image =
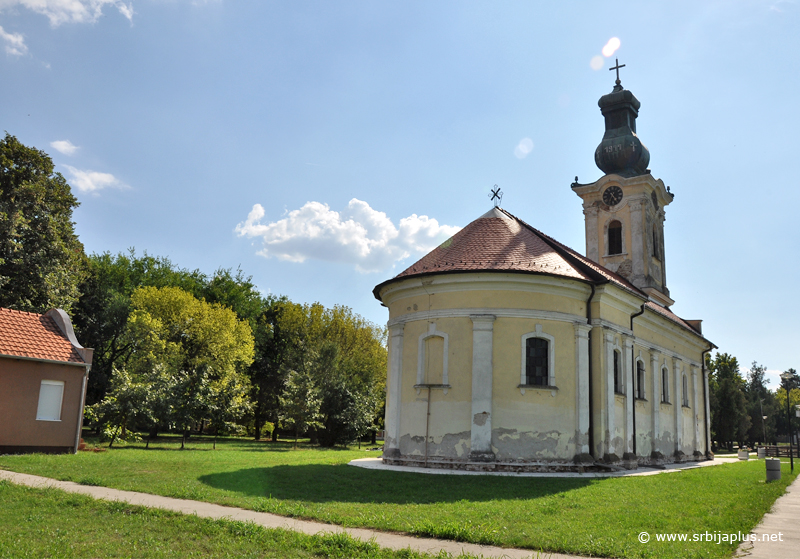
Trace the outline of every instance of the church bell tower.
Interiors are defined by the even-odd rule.
[[[616,64],[617,78],[613,91],[601,97],[598,104],[605,119],[605,133],[595,152],[595,163],[606,174],[594,183],[586,184],[573,183],[572,190],[582,198],[585,220],[587,257],[622,276],[649,295],[652,300],[664,306],[671,306],[674,302],[669,296],[666,280],[664,237],[665,208],[674,198],[660,179],[655,179],[647,168],[651,155],[636,133],[636,123],[640,102],[630,91],[623,88],[619,79],[619,70],[622,66]]]

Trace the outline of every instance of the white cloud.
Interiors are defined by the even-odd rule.
[[[514,150],[514,154],[517,158],[522,159],[526,157],[533,151],[534,145],[531,139],[526,137],[520,140],[518,144]]]
[[[68,140],[58,140],[50,143],[50,146],[55,149],[62,154],[70,156],[74,154],[80,147],[74,145]]]
[[[604,62],[604,58],[599,55],[595,55],[590,61],[590,67],[594,70],[599,70],[603,68]]]
[[[80,170],[68,165],[64,165],[71,176],[70,184],[78,188],[81,192],[96,193],[100,190],[107,188],[113,188],[124,189],[129,187],[111,174],[94,171],[84,170]]]
[[[385,213],[372,209],[367,203],[354,198],[343,212],[332,211],[327,204],[312,201],[308,202],[299,209],[288,212],[284,218],[266,225],[261,223],[266,213],[260,204],[255,204],[244,222],[238,224],[235,229],[238,236],[260,237],[264,247],[257,253],[266,257],[274,256],[280,259],[295,262],[303,262],[310,259],[351,264],[360,272],[375,272],[385,270],[398,261],[412,255],[428,252],[458,231],[459,227],[440,225],[436,219],[414,214],[400,220],[399,226],[395,226]]]
[[[9,33],[4,30],[2,26],[0,26],[0,38],[5,44],[5,53],[16,56],[22,56],[27,54],[28,49],[24,42],[24,36],[19,33]]]
[[[0,11],[10,7],[21,6],[46,16],[54,27],[66,23],[93,23],[100,17],[105,6],[110,5],[116,8],[126,18],[131,22],[134,12],[132,3],[126,3],[121,0],[0,0]]]

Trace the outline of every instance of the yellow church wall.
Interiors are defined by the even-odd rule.
[[[472,422],[472,389],[473,323],[469,314],[494,314],[496,318],[492,324],[492,374],[491,447],[498,460],[569,461],[580,451],[576,444],[576,324],[584,323],[589,289],[584,283],[530,275],[510,279],[508,274],[475,274],[474,282],[463,284],[465,273],[453,284],[454,275],[428,277],[424,286],[418,278],[408,280],[384,299],[390,311],[390,324],[403,324],[402,373],[398,439],[401,456],[424,456],[426,428],[428,433],[427,452],[430,458],[466,460],[470,453]],[[674,364],[689,374],[690,402],[694,405],[691,365],[699,365],[706,341],[651,310],[635,319],[632,337],[629,318],[641,309],[642,299],[613,285],[598,285],[592,307],[591,343],[594,455],[598,460],[610,453],[620,457],[631,450],[633,434],[627,422],[628,397],[635,407],[636,454],[646,461],[655,449],[670,462],[675,448],[675,405],[681,411],[681,450],[689,456],[696,450],[705,451],[704,424],[698,429],[700,435],[695,449],[695,421],[704,417],[690,409],[681,410],[681,394],[675,394]],[[553,366],[556,389],[526,388],[519,388],[522,365],[522,336],[537,329],[553,338]],[[608,432],[608,342],[624,353],[625,376],[631,376],[631,341],[634,355],[645,363],[646,401],[635,401],[635,387],[627,387],[629,394],[615,396],[612,414],[613,431]],[[431,388],[429,407],[427,387],[416,388],[420,337],[431,333],[447,335],[447,389]],[[670,405],[655,400],[651,353],[659,355],[659,369],[666,362],[670,377]],[[424,360],[437,376],[427,382],[443,383],[444,356]],[[422,344],[443,352],[445,344],[442,337]],[[658,410],[658,430],[653,432],[653,410]],[[613,343],[606,340],[608,333],[613,336]],[[696,400],[704,402],[702,393]]]
[[[469,452],[471,409],[471,387],[472,323],[468,316],[427,321],[419,320],[406,323],[404,331],[402,391],[401,395],[400,450],[403,455],[424,455],[425,445],[426,421],[428,417],[428,389],[415,387],[417,382],[420,336],[430,333],[431,324],[435,325],[435,331],[446,333],[448,340],[447,362],[448,384],[447,394],[442,388],[430,389],[431,413],[427,428],[429,436],[428,447],[429,456],[461,457],[465,445]],[[444,343],[436,344],[443,349]]]
[[[493,449],[499,460],[524,459],[534,460],[569,459],[576,453],[574,441],[575,425],[575,336],[573,324],[560,321],[500,318],[494,322],[493,366]],[[522,362],[522,336],[536,331],[537,324],[541,326],[541,333],[554,337],[554,372],[556,389],[534,388],[524,388],[524,395],[520,389]]]

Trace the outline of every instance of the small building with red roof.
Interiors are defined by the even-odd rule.
[[[669,309],[674,303],[666,284],[664,233],[665,208],[675,197],[647,168],[649,153],[636,134],[639,101],[617,81],[613,91],[602,97],[599,104],[606,121],[606,132],[594,158],[605,175],[591,184],[572,183],[572,190],[582,199],[586,233],[586,255],[580,255],[497,205],[398,275],[374,287],[373,294],[390,312],[384,462],[398,465],[515,471],[623,467],[709,459],[710,453],[708,378],[703,356],[715,346],[702,335],[700,320],[684,320]]]
[[[62,309],[51,309],[45,315],[0,308],[0,414],[0,453],[26,453],[30,452],[61,453],[76,452],[79,445],[88,375],[91,367],[93,350],[81,347],[76,338],[69,316]]]

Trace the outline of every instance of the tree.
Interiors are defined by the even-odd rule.
[[[281,312],[276,318],[277,331],[284,337],[283,360],[286,369],[297,369],[313,364],[310,369],[322,397],[323,424],[315,436],[325,446],[347,443],[364,434],[378,422],[384,393],[387,355],[385,344],[386,331],[370,323],[343,305],[328,309],[317,303],[310,305],[299,305],[286,302],[281,308]],[[368,427],[361,428],[365,421]]]
[[[168,258],[151,256],[145,252],[140,257],[132,247],[128,252],[113,255],[109,252],[91,255],[88,259],[88,275],[80,285],[81,297],[76,305],[73,320],[78,338],[85,346],[94,348],[93,365],[87,388],[87,403],[91,404],[103,399],[114,371],[125,367],[133,348],[130,338],[124,337],[132,307],[131,296],[136,289],[143,286],[166,287],[178,287],[196,296],[202,292],[206,278],[198,270],[190,271],[178,268]]]
[[[752,421],[746,439],[752,445],[759,441],[764,444],[775,440],[776,432],[777,407],[774,395],[767,387],[770,381],[766,377],[766,367],[753,362],[747,375],[745,387],[745,392],[747,403],[746,412]]]
[[[146,403],[152,423],[173,423],[183,434],[182,449],[192,424],[211,419],[217,428],[237,419],[248,409],[243,400],[249,386],[245,371],[253,359],[253,340],[249,325],[238,319],[233,311],[215,304],[209,304],[176,287],[140,287],[131,296],[132,308],[122,342],[130,346],[130,355],[126,362],[126,370],[134,382],[150,387]],[[104,403],[119,397],[115,388],[105,396]]]
[[[111,394],[101,402],[92,406],[93,414],[102,428],[106,436],[110,439],[109,449],[118,437],[125,438],[126,430],[140,422],[149,422],[148,403],[149,386],[145,383],[133,380],[125,370],[118,372],[113,378]]]
[[[295,435],[294,448],[297,448],[297,443],[300,433],[304,433],[307,429],[321,426],[319,409],[321,404],[319,392],[309,371],[305,370],[288,370],[284,391],[279,398],[280,408],[280,420],[285,427],[294,430]]]
[[[79,204],[63,175],[54,172],[54,164],[45,152],[25,146],[7,132],[0,142],[0,306],[25,311],[42,313],[54,307],[70,311],[80,295],[78,286],[85,274],[85,256],[83,246],[74,231],[72,212]]]
[[[744,391],[745,382],[740,373],[736,358],[726,353],[722,354],[717,353],[713,360],[707,355],[707,365],[710,375],[711,401],[712,413],[711,426],[712,434],[717,441],[732,450],[734,440],[743,444],[751,424],[750,419],[746,412],[747,402]]]
[[[788,435],[791,425],[792,433],[797,429],[796,408],[795,406],[800,405],[800,376],[793,368],[786,371],[792,374],[792,378],[789,382],[789,412],[789,417],[787,420],[787,394],[784,381],[781,383],[781,387],[777,390],[775,395],[777,432],[782,436]]]

